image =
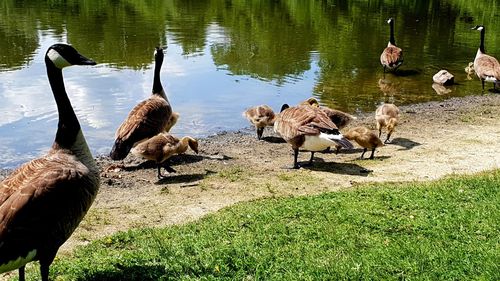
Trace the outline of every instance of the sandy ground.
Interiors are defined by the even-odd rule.
[[[313,167],[290,170],[282,168],[292,164],[293,157],[291,147],[272,132],[272,128],[265,128],[264,140],[258,141],[252,128],[246,128],[239,132],[223,133],[200,140],[200,152],[197,156],[190,150],[184,155],[172,158],[172,166],[178,172],[162,180],[157,179],[155,165],[138,159],[131,155],[124,160],[125,169],[113,169],[113,161],[103,156],[96,158],[103,171],[100,191],[91,209],[78,229],[60,250],[59,255],[67,254],[76,246],[118,231],[136,227],[151,226],[155,227],[188,222],[238,202],[273,196],[290,196],[319,193],[352,187],[361,183],[372,182],[418,181],[435,179],[452,174],[468,174],[500,167],[500,95],[489,94],[400,107],[402,114],[401,121],[394,134],[392,143],[378,149],[373,160],[359,160],[361,148],[339,153],[316,153]],[[375,129],[374,113],[367,113],[359,116],[349,127],[361,125]],[[310,153],[299,153],[300,162],[309,160]],[[0,180],[6,175],[6,171],[0,174]],[[290,184],[290,179],[299,179]]]

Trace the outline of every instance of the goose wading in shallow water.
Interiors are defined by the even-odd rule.
[[[480,30],[480,45],[476,54],[474,61],[474,70],[482,83],[482,89],[484,90],[485,81],[492,82],[495,90],[496,90],[496,84],[500,84],[500,64],[496,58],[485,53],[484,41],[485,33],[485,27],[481,25],[477,25],[471,29]]]
[[[331,146],[340,145],[345,148],[352,149],[353,145],[348,140],[344,138],[335,125],[321,109],[317,107],[306,105],[301,105],[294,107],[290,107],[286,104],[284,104],[281,111],[278,115],[274,124],[274,130],[283,137],[284,140],[291,145],[294,152],[294,162],[292,168],[296,169],[301,168],[297,162],[299,148],[311,152],[311,157],[308,164],[311,165],[314,157],[314,153],[318,151],[323,151]]]
[[[257,136],[258,140],[261,140],[265,127],[269,126],[273,126],[276,116],[272,108],[267,105],[261,105],[255,106],[250,108],[243,112],[243,116],[256,128]]]
[[[144,139],[150,138],[161,132],[167,131],[176,122],[171,121],[172,109],[160,80],[160,72],[164,57],[163,49],[157,47],[154,54],[155,58],[154,77],[153,82],[152,95],[147,99],[141,102],[135,106],[117,130],[115,134],[115,141],[110,154],[111,159],[116,160],[122,160],[127,156],[134,144]]]
[[[162,179],[166,177],[161,174],[161,167],[165,168],[170,173],[177,172],[167,164],[167,160],[174,155],[185,153],[189,146],[198,155],[198,141],[191,137],[186,136],[179,140],[179,139],[168,133],[163,132],[153,137],[142,141],[136,144],[131,150],[132,154],[146,159],[156,161],[158,172],[158,179]]]
[[[390,38],[387,47],[383,51],[380,57],[380,61],[383,67],[384,73],[387,71],[394,71],[403,64],[403,52],[401,48],[397,47],[395,43],[394,32],[394,19],[390,18],[387,22],[390,27]]]
[[[80,125],[65,90],[62,72],[62,68],[73,65],[95,65],[95,62],[81,55],[72,46],[64,44],[55,44],[48,48],[45,59],[48,78],[57,107],[59,119],[55,140],[49,152],[44,156],[26,163],[15,170],[0,183],[0,273],[19,269],[19,280],[25,280],[25,265],[32,261],[39,260],[42,280],[48,281],[49,268],[55,257],[59,248],[70,236],[88,211],[98,191],[99,185],[99,175],[98,168],[84,138]]]

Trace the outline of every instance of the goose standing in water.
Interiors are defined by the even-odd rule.
[[[45,56],[48,79],[56,102],[59,118],[58,127],[54,143],[47,155],[24,164],[0,183],[0,273],[19,268],[19,280],[25,281],[25,265],[32,261],[39,260],[42,280],[48,281],[49,267],[54,259],[60,246],[68,239],[88,211],[98,191],[99,185],[99,174],[98,169],[84,137],[78,120],[65,90],[62,72],[62,68],[73,65],[95,65],[95,62],[81,55],[72,46],[64,44],[57,44],[50,46]]]
[[[318,151],[323,151],[331,146],[338,144],[346,148],[353,148],[352,144],[340,134],[339,130],[323,111],[317,107],[305,105],[301,105],[294,107],[289,107],[285,104],[282,108],[281,113],[278,115],[274,124],[274,130],[282,136],[284,140],[291,145],[294,152],[294,158],[293,169],[301,168],[297,162],[299,149],[303,149],[311,152],[311,157],[308,164],[311,165],[314,157],[314,153]]]
[[[476,54],[474,61],[474,70],[482,83],[482,88],[484,92],[484,87],[485,81],[492,82],[495,90],[496,90],[496,83],[500,84],[500,64],[496,58],[485,53],[484,42],[485,31],[485,27],[481,25],[477,25],[471,29],[480,30],[480,45]]]
[[[127,156],[134,144],[144,139],[152,137],[161,132],[166,131],[172,122],[177,120],[171,120],[172,109],[161,83],[160,78],[160,72],[164,57],[163,49],[157,47],[155,51],[155,63],[153,85],[151,97],[143,101],[134,107],[128,116],[116,131],[114,145],[110,154],[111,159],[116,160],[122,160]]]
[[[395,71],[398,67],[402,65],[403,61],[403,50],[395,45],[394,30],[394,19],[390,18],[387,22],[390,26],[390,38],[387,47],[383,51],[380,57],[380,61],[383,67],[384,75],[387,70],[391,71]]]
[[[250,108],[243,112],[243,116],[253,125],[255,126],[258,140],[262,139],[263,130],[264,132],[265,127],[269,126],[273,126],[276,116],[272,108],[267,105],[261,105],[255,106]]]
[[[167,160],[174,155],[186,152],[188,146],[196,153],[198,153],[198,141],[188,136],[179,139],[169,134],[164,132],[153,137],[142,141],[136,144],[131,150],[132,154],[142,157],[146,159],[156,161],[158,172],[158,179],[162,179],[166,177],[161,174],[161,167],[165,168],[170,173],[177,172],[167,164]]]

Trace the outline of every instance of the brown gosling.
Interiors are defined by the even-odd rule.
[[[496,83],[500,84],[500,64],[496,58],[485,53],[484,42],[485,31],[485,27],[481,25],[477,25],[471,29],[479,30],[481,35],[480,40],[480,45],[476,54],[474,61],[474,70],[482,83],[482,88],[484,92],[484,87],[485,81],[492,82],[494,87],[494,92],[496,89]]]
[[[474,68],[474,62],[469,62],[467,66],[468,67],[464,67],[466,68],[464,69],[467,75],[467,79],[469,80],[472,80],[471,74],[472,75],[475,73]]]
[[[111,159],[116,160],[122,160],[127,156],[134,144],[140,141],[154,136],[161,132],[166,131],[166,127],[172,114],[172,109],[160,80],[160,72],[164,57],[163,49],[157,47],[155,50],[155,62],[152,95],[147,99],[141,102],[134,107],[115,133],[115,141],[110,154]]]
[[[371,154],[369,160],[374,158],[375,149],[384,145],[380,139],[376,134],[366,127],[361,126],[359,127],[355,127],[348,130],[344,135],[345,138],[351,141],[354,141],[364,148],[363,152],[360,157],[362,160],[367,149],[371,149]]]
[[[243,112],[243,117],[245,117],[251,124],[255,126],[258,140],[261,140],[265,127],[269,126],[273,126],[276,116],[271,107],[267,105],[261,105],[255,106],[250,108]]]
[[[189,146],[194,152],[198,154],[198,141],[192,137],[186,136],[180,139],[180,140],[168,133],[163,132],[149,139],[144,140],[138,143],[131,150],[132,154],[139,156],[148,160],[152,160],[156,162],[158,171],[158,179],[162,179],[166,177],[161,174],[161,167],[165,168],[166,171],[170,173],[175,173],[176,171],[168,164],[167,160],[174,155],[185,153],[188,147]]]
[[[403,64],[403,50],[395,45],[394,30],[394,19],[390,18],[387,22],[390,26],[390,38],[387,47],[383,51],[380,57],[380,61],[383,67],[384,75],[387,70],[394,71]]]
[[[393,132],[399,121],[399,115],[400,111],[396,105],[387,103],[381,105],[377,108],[375,113],[376,125],[379,132],[379,139],[382,133],[382,128],[387,128],[387,137],[384,143],[390,143],[390,137]]]
[[[295,107],[290,107],[286,104],[284,104],[274,123],[274,131],[280,134],[286,142],[290,144],[294,152],[294,158],[293,169],[301,168],[297,162],[299,148],[311,152],[311,157],[308,164],[311,165],[314,157],[314,153],[318,151],[323,151],[331,146],[338,144],[346,148],[353,148],[353,145],[346,139],[343,136],[335,125],[322,110],[316,107],[304,105],[300,105]]]
[[[95,65],[95,62],[82,56],[73,46],[62,44],[55,44],[49,47],[45,55],[45,62],[48,78],[57,107],[58,117],[58,127],[53,145],[47,154],[24,164],[15,170],[0,183],[0,274],[11,270],[18,269],[20,281],[25,281],[25,265],[38,259],[40,266],[41,281],[49,281],[49,268],[62,244],[68,239],[84,217],[96,196],[99,188],[99,170],[87,144],[78,120],[65,89],[62,69],[72,65]]]

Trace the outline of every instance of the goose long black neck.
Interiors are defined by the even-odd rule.
[[[482,53],[485,53],[484,41],[485,33],[485,28],[483,27],[480,31],[480,46],[479,48]]]
[[[157,50],[157,54],[155,58],[154,76],[153,83],[153,87],[152,92],[153,94],[157,94],[163,92],[163,89],[160,78],[160,73],[163,61],[163,52],[160,48],[160,50]]]
[[[390,27],[390,38],[389,42],[393,45],[395,45],[394,28],[394,21],[391,20],[389,23]]]
[[[81,128],[75,113],[66,92],[63,79],[62,70],[56,67],[49,58],[45,58],[48,77],[49,81],[57,106],[59,118],[58,127],[55,140],[53,147],[65,148],[69,149],[76,139],[76,137]]]

